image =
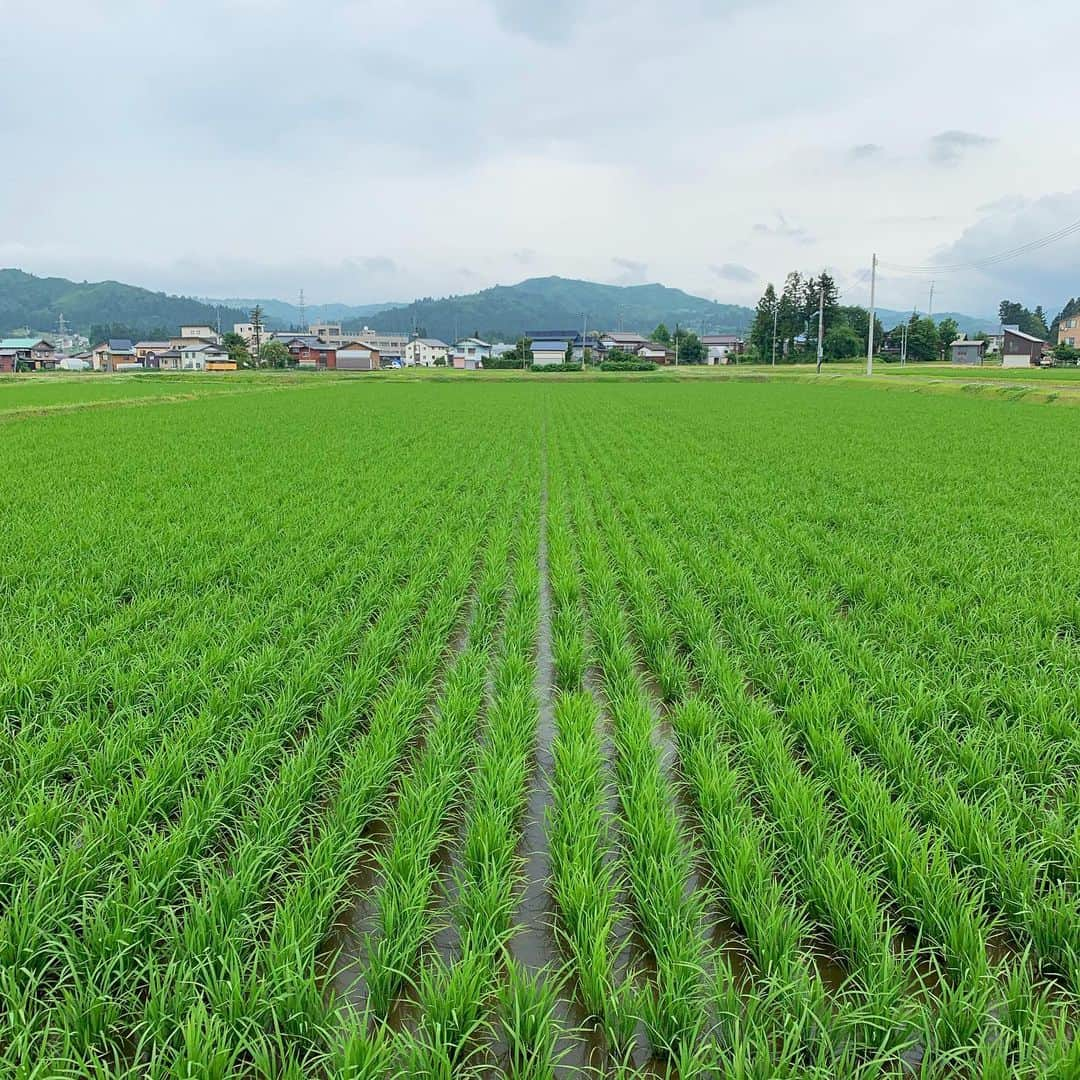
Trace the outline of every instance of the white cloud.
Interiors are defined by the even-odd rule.
[[[760,285],[814,258],[836,266],[854,301],[864,289],[855,276],[876,250],[903,262],[924,262],[985,220],[1005,195],[1033,206],[1074,167],[1072,145],[1059,136],[1073,121],[1070,95],[1046,90],[1072,84],[1071,57],[1044,45],[1073,31],[1073,3],[1046,0],[1036,21],[1023,9],[977,0],[911,0],[904,16],[914,25],[934,25],[934,46],[895,63],[895,12],[852,0],[807,7],[792,0],[580,0],[468,0],[389,5],[371,0],[52,0],[0,0],[5,39],[19,44],[5,58],[0,133],[6,151],[48,152],[43,167],[0,170],[0,260],[36,272],[82,277],[115,276],[156,287],[205,294],[309,293],[311,300],[365,302],[461,290],[465,269],[479,286],[535,274],[664,281],[719,299],[752,300]],[[983,57],[991,67],[1005,50],[1039,57],[1040,78],[998,83],[940,59],[955,53]],[[995,307],[998,281],[967,290],[981,311]],[[899,278],[883,285],[887,306],[905,307],[909,285]],[[755,268],[757,281],[714,271],[723,266]],[[1042,262],[1026,268],[1033,294],[1043,287]],[[813,78],[789,56],[813,57]]]

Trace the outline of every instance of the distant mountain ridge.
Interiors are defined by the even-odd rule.
[[[972,335],[981,332],[993,332],[1000,326],[997,316],[978,317],[956,312],[935,312],[932,318],[936,324],[947,318],[952,318],[956,323],[961,333]],[[878,308],[876,312],[877,317],[887,330],[910,319],[912,312]],[[926,315],[923,311],[919,315]]]
[[[217,307],[192,298],[168,295],[113,281],[79,283],[62,278],[33,276],[17,269],[0,269],[0,334],[6,334],[20,326],[39,332],[56,332],[61,313],[68,329],[89,336],[95,326],[123,326],[126,332],[139,337],[163,330],[172,334],[181,324],[205,324],[215,327],[220,316],[222,328],[231,330],[233,323],[247,320],[247,312],[226,307]]]
[[[753,320],[753,309],[740,305],[726,304],[692,295],[682,290],[658,284],[619,286],[553,276],[528,279],[512,286],[496,286],[473,294],[421,299],[394,309],[366,316],[362,321],[376,330],[406,332],[421,328],[428,335],[449,341],[478,332],[481,336],[512,340],[529,330],[572,330],[586,325],[591,329],[649,331],[662,321],[674,329],[676,323],[696,332],[744,332]],[[360,323],[352,321],[347,327],[357,329]]]
[[[306,322],[335,321],[354,331],[365,325],[384,331],[410,333],[415,330],[450,341],[479,332],[481,336],[512,340],[529,330],[575,330],[585,324],[592,329],[639,331],[647,333],[662,321],[673,330],[677,323],[698,333],[745,333],[753,321],[753,308],[722,303],[659,284],[620,286],[554,276],[528,279],[512,286],[496,286],[473,294],[419,299],[409,303],[311,305],[305,308]],[[268,329],[285,329],[300,325],[300,306],[275,299],[219,301],[175,296],[113,281],[79,283],[62,278],[35,276],[16,269],[0,269],[0,336],[24,326],[36,332],[55,332],[61,312],[69,329],[90,336],[93,328],[118,327],[135,338],[162,332],[173,333],[182,324],[205,324],[231,330],[233,323],[248,321],[256,302],[262,305]],[[995,329],[997,319],[944,312],[934,318],[954,317],[963,333]],[[879,308],[878,315],[887,329],[908,318],[911,313]]]
[[[230,298],[221,300],[205,299],[205,303],[241,309],[249,313],[257,305],[261,306],[268,325],[278,325],[282,328],[305,327],[321,322],[342,322],[359,319],[405,306],[403,302],[390,302],[356,305],[333,303],[305,305],[302,313],[299,305],[271,298]]]

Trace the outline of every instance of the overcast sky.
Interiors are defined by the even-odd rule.
[[[849,302],[867,302],[866,272],[873,249],[892,263],[968,262],[1080,220],[1075,51],[1056,44],[1077,39],[1076,0],[911,0],[901,5],[835,0],[414,0],[0,0],[4,50],[0,88],[0,265],[80,279],[111,277],[187,295],[295,297],[302,286],[310,302],[368,302],[465,292],[549,273],[620,283],[659,281],[722,300],[753,303],[764,285],[792,268],[834,270]],[[939,275],[934,308],[991,314],[1003,295],[1052,307],[1080,291],[1079,237],[993,271]],[[880,306],[925,308],[929,279],[888,273],[878,282]]]

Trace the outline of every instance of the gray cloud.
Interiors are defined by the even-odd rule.
[[[759,236],[785,239],[803,245],[814,244],[814,237],[804,228],[790,224],[782,212],[777,212],[777,222],[772,225],[761,223],[753,224],[753,232]]]
[[[575,13],[575,5],[568,0],[493,0],[498,22],[507,31],[524,36],[540,43],[550,45],[568,39]]]
[[[759,280],[759,275],[747,267],[733,262],[710,266],[711,272],[721,279],[739,284],[749,284]]]
[[[958,162],[968,151],[983,149],[997,142],[995,138],[976,133],[959,130],[948,130],[932,136],[929,142],[929,158],[934,164],[949,165]]]
[[[621,269],[622,273],[615,278],[615,283],[625,285],[646,283],[648,279],[648,264],[640,261],[622,257],[612,257],[611,262]]]
[[[354,256],[345,260],[346,264],[357,268],[369,273],[379,275],[389,275],[399,273],[399,268],[395,260],[386,256]]]
[[[972,264],[972,269],[952,275],[951,287],[957,291],[962,302],[974,306],[977,296],[985,296],[989,302],[982,302],[982,310],[993,310],[1001,298],[1017,299],[1031,308],[1041,303],[1053,316],[1066,300],[1079,292],[1076,268],[1080,263],[1080,231],[1025,254],[986,266],[978,265],[982,261],[1051,235],[1080,220],[1080,193],[1079,189],[1045,196],[1025,203],[1019,210],[1009,201],[985,214],[963,232],[957,240],[935,253],[930,262],[945,265]]]
[[[878,144],[872,143],[863,143],[850,147],[849,156],[853,159],[859,161],[868,159],[880,156],[884,151],[884,147]]]

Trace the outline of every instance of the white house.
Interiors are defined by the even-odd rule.
[[[455,355],[463,356],[466,360],[482,360],[490,358],[492,354],[492,345],[480,339],[471,337],[460,340],[454,346]]]
[[[449,345],[441,340],[432,338],[416,338],[408,343],[405,347],[403,359],[406,366],[413,366],[434,367],[437,362],[446,363],[449,351]]]
[[[566,362],[566,353],[569,342],[565,340],[533,340],[531,348],[533,358],[532,363],[533,368],[561,365]]]
[[[701,340],[706,352],[706,363],[710,365],[725,365],[732,362],[734,358],[744,350],[746,344],[738,335],[732,334],[704,335]]]
[[[227,352],[214,345],[200,344],[196,345],[186,345],[179,348],[181,370],[190,370],[205,371],[208,363],[225,363],[229,360]]]

